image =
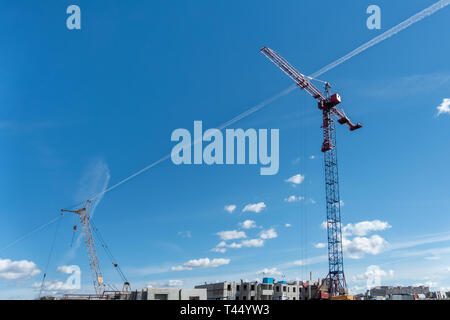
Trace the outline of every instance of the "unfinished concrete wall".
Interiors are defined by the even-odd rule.
[[[207,300],[207,290],[204,288],[198,288],[196,289],[181,289],[180,292],[180,300]]]
[[[146,292],[147,294],[147,300],[179,300],[179,290],[181,289],[173,288],[146,288],[146,289],[141,290]]]

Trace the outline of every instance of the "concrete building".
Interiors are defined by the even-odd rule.
[[[437,292],[432,292],[428,294],[428,298],[432,299],[441,300],[449,299],[450,297],[450,295],[447,295],[449,294],[443,291],[435,291]]]
[[[242,280],[239,282],[225,282],[213,283],[194,286],[198,289],[206,289],[207,299],[210,300],[305,300],[317,291],[317,286],[309,288],[307,285],[298,281],[289,282],[283,281],[277,281],[273,278],[264,278],[262,283],[257,281],[249,282],[245,282]]]
[[[300,300],[300,293],[301,291],[300,282],[297,281],[293,282],[280,281],[280,282],[274,284],[274,290],[272,300]]]
[[[206,290],[208,300],[235,300],[236,294],[236,283],[232,282],[221,282],[217,283],[207,284],[195,286],[196,289],[201,289]]]
[[[207,297],[205,289],[190,289],[168,288],[144,288],[144,289],[127,292],[121,292],[111,293],[104,297],[108,300],[206,300]]]
[[[396,286],[398,287],[390,286],[378,286],[369,290],[367,293],[368,296],[373,298],[378,297],[384,297],[389,298],[394,295],[398,296],[399,295],[411,295],[411,296],[415,295],[422,294],[429,297],[430,292],[429,287],[421,286],[410,286],[406,287]]]

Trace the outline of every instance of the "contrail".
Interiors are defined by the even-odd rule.
[[[221,130],[240,120],[257,111],[261,109],[272,102],[296,89],[296,84],[286,89],[274,96],[261,102],[253,107],[242,113],[230,120],[217,127],[217,129]],[[106,189],[102,192],[95,195],[90,199],[93,200],[116,188],[122,184],[139,175],[160,163],[171,158],[171,152],[163,157],[140,170]],[[201,141],[201,139],[197,139],[197,140],[190,144],[190,146],[195,145]]]
[[[172,154],[169,154],[165,156],[156,161],[142,169],[122,180],[112,186],[97,194],[92,197],[91,200],[93,200],[116,188],[122,184],[135,177],[139,175],[153,167],[162,162],[170,158]]]
[[[432,5],[397,25],[371,40],[362,45],[349,53],[317,71],[311,76],[316,77],[332,69],[346,61],[356,55],[362,52],[384,40],[389,38],[401,31],[442,9],[450,4],[450,0],[441,0]]]
[[[360,46],[346,55],[338,59],[315,72],[310,76],[315,78],[332,69],[380,42],[389,38],[412,25],[433,14],[450,4],[450,0],[441,0],[421,11],[376,37]],[[258,111],[278,99],[288,94],[296,89],[297,85],[292,85],[279,93],[261,102],[218,127],[221,130]],[[101,192],[92,196],[91,201],[118,187],[119,186],[171,157],[170,153],[135,173],[122,180]],[[38,231],[50,224],[56,221],[56,219],[54,219],[6,246],[0,249],[0,252],[6,249],[27,237],[33,233]],[[199,141],[193,143],[195,144]]]
[[[360,46],[346,55],[340,58],[320,69],[310,76],[314,78],[317,77],[334,68],[353,57],[359,54],[382,41],[391,37],[401,31],[442,9],[450,4],[450,0],[441,0],[423,10],[378,36]],[[298,86],[294,84],[277,94],[261,102],[218,127],[221,130],[254,113],[271,103],[295,90]],[[114,189],[133,178],[141,174],[160,163],[170,158],[172,154],[168,154],[144,168],[124,179],[100,193],[93,196],[94,199]],[[199,142],[200,141],[195,141],[191,146]]]
[[[59,220],[63,216],[59,216],[42,225],[36,228],[24,235],[18,238],[0,249],[0,253],[12,246],[23,240],[27,238],[33,234],[43,229]]]

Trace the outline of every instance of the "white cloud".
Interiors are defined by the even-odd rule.
[[[226,252],[227,248],[236,249],[240,249],[246,247],[261,247],[264,245],[265,241],[264,239],[259,238],[255,238],[253,239],[243,240],[240,242],[233,242],[229,244],[225,244],[224,246],[220,247],[219,246],[220,244],[216,246],[216,247],[212,249],[213,252],[217,252],[222,253]],[[274,235],[270,234],[269,233],[269,237]],[[270,238],[265,238],[268,239]]]
[[[222,231],[217,233],[217,235],[219,235],[222,240],[228,240],[245,238],[247,237],[245,233],[246,232],[234,230],[229,230],[231,231]]]
[[[230,260],[231,259],[215,258],[211,260],[208,258],[199,258],[201,259],[196,259],[190,260],[182,265],[172,267],[171,270],[174,271],[191,270],[195,268],[203,268],[220,267],[218,266],[229,264]]]
[[[234,249],[239,249],[247,247],[261,247],[265,244],[265,240],[276,238],[278,237],[278,235],[274,228],[269,228],[271,229],[261,231],[258,238],[246,239],[247,235],[242,231],[233,230],[229,231],[224,231],[217,233],[221,238],[223,240],[215,246],[211,251],[221,253],[225,253],[227,250],[227,248]],[[239,224],[244,228],[254,228],[257,226],[253,220],[247,220]],[[236,239],[243,239],[243,240],[236,242],[227,243],[226,240],[233,240]],[[290,227],[290,224],[286,224],[286,227]]]
[[[228,205],[227,204],[224,208],[224,210],[230,213],[231,213],[236,209],[236,205],[232,204]]]
[[[183,285],[183,281],[181,280],[169,280],[168,285],[168,286],[173,287],[179,286],[178,287]]]
[[[256,272],[257,275],[264,275],[281,276],[282,274],[282,272],[278,271],[276,267],[270,269],[266,268],[265,268]]]
[[[57,267],[56,271],[60,273],[69,274],[71,274],[73,271],[74,270],[72,266],[62,265],[64,266],[61,266]]]
[[[100,203],[109,184],[110,178],[110,173],[108,165],[102,158],[95,158],[90,161],[88,166],[85,170],[80,180],[78,190],[75,199],[76,202],[84,202],[88,199],[92,199],[92,195],[97,195],[88,209],[90,216],[93,217],[97,207]],[[82,243],[82,233],[80,232],[73,246],[69,248],[66,254],[66,260],[69,261],[75,257],[76,252]]]
[[[291,224],[287,223],[285,225],[286,229],[287,228],[291,227]]]
[[[375,220],[371,221],[364,221],[354,224],[350,223],[342,227],[342,243],[344,252],[351,258],[356,259],[362,258],[366,254],[376,255],[384,251],[389,247],[389,243],[385,239],[378,235],[374,235],[369,238],[364,236],[373,231],[382,231],[392,227],[387,222],[383,222],[379,220]],[[321,229],[326,229],[328,224],[324,221],[321,225]],[[350,236],[356,236],[353,238]]]
[[[438,116],[442,114],[450,114],[450,98],[444,98],[442,102],[437,108],[438,113],[437,114]]]
[[[295,185],[301,184],[304,181],[305,177],[304,175],[298,174],[296,175],[295,175],[284,181],[291,183]]]
[[[348,288],[349,289],[349,293],[353,295],[355,295],[359,293],[364,292],[368,289],[367,288],[366,286],[359,286],[355,285]]]
[[[191,238],[192,236],[191,232],[189,231],[180,231],[182,232],[178,232],[177,235],[183,238]]]
[[[264,202],[258,202],[260,203],[252,204],[248,204],[244,207],[243,212],[249,211],[253,212],[258,213],[263,210],[266,206]]]
[[[225,253],[227,251],[226,247],[227,245],[225,241],[221,241],[221,242],[217,244],[215,248],[211,249],[212,252],[223,253]]]
[[[314,157],[316,156],[312,155],[308,158],[312,160],[316,158]]]
[[[355,224],[350,223],[346,225],[342,228],[342,232],[345,234],[349,235],[364,236],[373,231],[380,231],[385,230],[391,228],[390,224],[389,223],[378,220],[375,220],[371,221],[365,221],[359,222]]]
[[[361,274],[357,274],[352,277],[352,280],[355,282],[361,281],[369,279],[380,279],[384,277],[393,277],[394,275],[394,271],[392,270],[387,271],[383,270],[376,265],[372,265],[366,268],[368,269],[365,272]]]
[[[92,159],[79,182],[79,188],[77,194],[76,201],[85,201],[86,199],[90,199],[94,195],[98,195],[92,203],[89,212],[90,215],[93,216],[96,208],[102,199],[105,191],[109,183],[110,177],[110,173],[109,168],[107,164],[104,160],[100,158]]]
[[[57,267],[56,272],[70,275],[65,282],[58,280],[48,280],[44,282],[44,286],[40,283],[35,283],[31,286],[36,289],[41,290],[41,286],[43,291],[50,291],[53,295],[61,291],[71,291],[81,289],[81,271],[79,265],[64,265]]]
[[[260,233],[260,238],[266,240],[264,239],[269,239],[276,238],[278,236],[274,228],[270,228],[272,229],[265,230]]]
[[[217,246],[218,247],[225,247],[226,246],[226,242],[225,241],[221,241]]]
[[[181,287],[184,283],[184,281],[183,280],[175,279],[169,279],[171,280],[167,280],[153,281],[146,284],[145,283],[145,287],[150,288],[158,288],[177,287]],[[144,285],[138,285],[141,287]]]
[[[242,227],[242,228],[247,229],[255,228],[256,226],[256,225],[255,221],[251,220],[246,220],[238,224]]]
[[[8,259],[0,259],[0,279],[11,280],[25,279],[30,278],[42,272],[39,270],[34,262],[25,260],[15,261]]]
[[[226,246],[229,248],[232,248],[237,249],[242,248],[242,245],[243,244],[234,242]]]
[[[245,247],[260,247],[264,245],[264,240],[258,239],[251,239],[249,240],[245,240],[241,242],[241,245]]]
[[[323,248],[327,247],[327,244],[325,243],[316,243],[314,246],[317,248]]]
[[[71,274],[75,272],[81,273],[80,268],[78,265],[65,265],[57,267],[56,271],[60,273],[69,274]]]
[[[55,293],[61,291],[68,291],[80,289],[80,287],[73,283],[68,282],[64,282],[60,280],[47,280],[42,288],[42,283],[33,283],[32,288],[41,290],[41,286],[43,291],[51,291]]]
[[[285,202],[289,202],[289,203],[293,202],[297,202],[305,199],[304,198],[303,196],[298,196],[293,195],[289,196],[290,197],[284,199]]]
[[[376,255],[387,249],[388,245],[387,241],[378,235],[374,235],[369,238],[365,237],[355,237],[350,240],[344,237],[342,243],[344,252],[347,253],[350,258],[357,259],[362,258],[366,254]]]
[[[326,255],[320,255],[322,256],[317,256],[309,258],[302,260],[297,260],[290,263],[289,263],[290,265],[301,266],[309,265],[313,264],[320,263],[324,262],[328,260],[328,256]]]

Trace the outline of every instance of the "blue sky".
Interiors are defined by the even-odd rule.
[[[429,1],[376,1],[382,11],[382,30],[368,30],[366,8],[375,1],[341,1],[245,1],[150,2],[96,1],[18,1],[0,4],[1,69],[0,84],[0,143],[4,156],[0,160],[0,193],[2,198],[0,248],[59,215],[59,210],[81,202],[169,153],[174,145],[169,136],[177,128],[193,129],[193,120],[202,120],[204,128],[214,128],[291,85],[291,81],[258,51],[264,45],[276,50],[303,73],[310,74],[433,3]],[[262,278],[261,270],[271,271],[277,278],[305,279],[312,270],[314,279],[327,274],[326,248],[316,248],[326,241],[326,232],[320,227],[325,218],[323,163],[321,151],[321,116],[312,98],[298,89],[236,123],[230,128],[280,129],[280,169],[276,176],[260,176],[259,165],[174,165],[169,159],[104,195],[95,208],[94,220],[134,288],[175,283],[188,288],[209,281]],[[382,283],[407,285],[427,283],[436,289],[450,287],[450,229],[449,164],[450,113],[437,114],[437,107],[450,95],[449,34],[449,11],[447,7],[322,75],[343,98],[343,107],[352,120],[363,123],[364,128],[352,133],[342,127],[338,131],[338,151],[343,223],[346,231],[345,270],[349,286],[356,292],[365,290],[367,267],[378,265]],[[57,224],[53,224],[0,252],[0,298],[34,298],[38,292],[32,287],[42,279]],[[70,247],[75,218],[67,215],[61,220],[46,277],[53,283],[66,280],[67,275],[56,271],[59,266],[80,265],[84,292],[92,290],[86,254],[83,245]],[[82,30],[66,29],[66,7],[72,3],[81,6]],[[105,281],[117,284],[121,282],[100,246],[99,251]],[[212,252],[221,241],[221,231],[235,231],[222,236],[247,237],[226,240],[226,252]],[[260,212],[242,211],[246,205],[265,203]],[[299,173],[306,178],[298,185],[285,181]],[[251,219],[257,227],[245,229],[240,223]],[[223,207],[234,204],[237,208],[229,214]],[[293,202],[284,201],[290,196],[302,197]]]

